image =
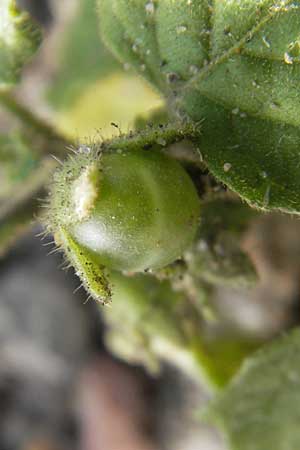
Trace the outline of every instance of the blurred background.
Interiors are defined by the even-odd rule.
[[[138,357],[129,363],[110,352],[103,317],[103,308],[91,301],[86,302],[86,293],[77,289],[79,281],[72,271],[61,271],[62,257],[58,252],[47,256],[53,247],[51,235],[41,241],[41,228],[37,223],[0,257],[0,450],[225,450],[226,446],[221,436],[211,427],[201,422],[201,412],[212,394],[206,383],[172,362],[172,358],[162,358],[158,370],[146,370]],[[122,131],[130,130],[137,115],[147,117],[149,111],[163,105],[162,98],[127,68],[123,67],[111,57],[100,41],[93,0],[19,0],[19,5],[30,12],[44,29],[44,40],[38,54],[25,69],[22,82],[15,91],[18,99],[52,124],[73,141],[102,136],[108,137],[119,131],[110,122],[117,123]],[[300,222],[287,216],[277,214],[257,216],[243,235],[241,245],[250,257],[258,273],[259,282],[252,288],[221,286],[214,291],[214,307],[223,326],[236,330],[242,335],[266,341],[299,321]],[[16,125],[12,117],[0,109],[0,132],[14,131]]]

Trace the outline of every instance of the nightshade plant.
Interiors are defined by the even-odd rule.
[[[19,80],[21,69],[40,44],[41,32],[27,14],[19,11],[14,0],[0,0],[0,104],[20,121],[19,131],[1,136],[0,255],[4,254],[37,214],[80,278],[89,295],[103,304],[112,301],[112,308],[103,311],[109,327],[106,338],[109,347],[128,361],[143,363],[151,371],[159,370],[159,360],[169,357],[178,363],[182,354],[191,358],[194,376],[199,377],[199,368],[212,388],[225,389],[216,396],[206,415],[224,430],[230,447],[235,450],[298,450],[300,444],[299,419],[300,365],[298,359],[300,341],[298,329],[248,357],[240,371],[241,361],[261,343],[225,334],[213,337],[206,331],[215,315],[210,301],[216,286],[248,286],[256,282],[255,268],[240,246],[240,237],[260,210],[300,214],[299,92],[300,70],[300,2],[284,0],[97,0],[82,0],[88,14],[78,16],[77,27],[72,30],[76,57],[86,57],[89,48],[97,48],[94,41],[80,40],[84,19],[94,20],[96,5],[103,41],[125,68],[132,68],[155,88],[165,100],[165,108],[153,112],[148,121],[138,116],[133,131],[108,140],[84,142],[77,146],[17,102],[9,91]],[[69,79],[68,102],[71,102],[72,84],[82,85],[91,74],[83,71],[76,81],[73,72]],[[41,214],[37,196],[46,197],[46,213]],[[69,64],[65,64],[64,71],[79,64],[68,51]],[[109,59],[98,40],[99,55]],[[107,66],[120,67],[110,60]],[[66,150],[72,143],[72,152]]]

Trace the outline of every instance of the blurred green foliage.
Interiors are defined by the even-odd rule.
[[[227,384],[239,368],[244,358],[260,346],[262,342],[231,334],[227,332],[215,335],[208,332],[200,312],[189,300],[184,293],[174,291],[168,281],[159,281],[148,275],[125,276],[114,272],[109,276],[112,284],[112,307],[102,309],[108,328],[106,334],[106,341],[110,349],[118,356],[130,362],[143,364],[152,372],[159,370],[161,360],[167,360],[177,365],[191,376],[203,378],[211,388],[220,388]]]
[[[4,134],[0,135],[0,159],[1,163],[0,168],[0,182],[1,186],[0,195],[0,200],[1,200],[14,194],[14,190],[27,178],[38,163],[38,154],[35,154],[33,150],[31,141],[20,131],[16,131],[9,134]]]
[[[28,13],[20,11],[17,7],[15,0],[1,0],[0,11],[0,89],[10,88],[20,80],[21,70],[36,51],[40,44],[42,36],[39,27],[31,19]]]
[[[58,51],[58,69],[49,90],[47,97],[50,103],[57,109],[64,109],[72,107],[77,98],[87,89],[90,84],[114,72],[121,71],[122,67],[101,42],[99,35],[99,29],[96,11],[95,0],[80,0],[74,17],[70,22],[64,32]]]
[[[227,388],[214,399],[206,415],[210,421],[216,424],[224,432],[230,447],[235,450],[264,450],[268,449],[277,450],[295,450],[300,448],[299,422],[300,418],[300,365],[298,356],[300,349],[300,332],[298,328],[284,336],[267,345],[247,360],[240,371]]]

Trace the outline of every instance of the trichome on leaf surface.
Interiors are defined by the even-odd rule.
[[[133,0],[99,0],[99,13],[103,39],[112,50],[125,64],[129,64],[163,93],[169,103],[171,113],[202,122],[202,131],[199,143],[203,157],[210,171],[249,203],[262,209],[276,209],[292,213],[299,213],[300,207],[298,167],[300,162],[298,149],[299,133],[299,93],[297,87],[300,74],[299,13],[300,3],[293,1],[212,1],[196,0],[175,2],[171,0],[142,2]]]

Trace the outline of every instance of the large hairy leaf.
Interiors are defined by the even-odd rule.
[[[286,336],[268,345],[247,360],[239,374],[224,391],[213,402],[208,413],[208,418],[215,423],[224,431],[231,448],[235,450],[295,450],[300,448],[300,362],[299,358],[300,346],[300,332],[298,328]]]
[[[135,0],[98,0],[104,40],[123,61],[135,68],[167,96],[172,110],[196,121],[202,121],[202,135],[199,141],[200,150],[211,172],[250,203],[263,209],[278,209],[290,212],[300,213],[300,153],[299,149],[300,125],[299,89],[300,73],[300,2],[287,0],[276,1],[266,0],[165,0],[153,1]]]
[[[37,49],[41,41],[41,33],[39,27],[32,22],[29,16],[26,12],[22,12],[18,9],[14,0],[0,0],[0,89],[7,88],[16,83],[19,79],[21,70],[24,65]]]

